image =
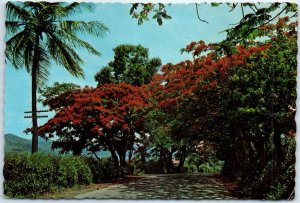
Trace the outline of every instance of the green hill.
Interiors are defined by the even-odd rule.
[[[31,140],[22,138],[16,135],[12,134],[5,134],[5,144],[4,149],[5,153],[14,152],[18,153],[27,152],[31,152]],[[39,147],[38,151],[40,152],[51,153],[58,153],[58,150],[52,151],[51,148],[52,142],[50,141],[45,141],[44,139],[40,138],[39,141]],[[106,151],[101,151],[103,152],[99,152],[96,154],[100,157],[108,157],[110,156],[110,152]],[[84,150],[82,154],[86,155],[89,153],[88,152]]]
[[[24,152],[31,152],[31,140],[22,138],[16,135],[12,134],[5,134],[5,144],[4,149],[5,153],[10,152],[15,152],[19,153]],[[51,149],[52,142],[50,141],[46,141],[42,139],[39,139],[39,151],[48,153],[52,152]]]

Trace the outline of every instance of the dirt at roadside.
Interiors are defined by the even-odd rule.
[[[128,182],[137,180],[146,177],[140,176],[125,176],[127,177],[114,179],[111,182],[107,183],[92,184],[88,185],[78,186],[72,188],[68,188],[62,189],[59,191],[58,191],[47,193],[40,197],[39,199],[70,199],[75,197],[76,195],[102,189],[110,187],[114,185],[128,183]]]

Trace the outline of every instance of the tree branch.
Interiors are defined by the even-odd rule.
[[[196,2],[195,6],[196,4],[196,10],[198,19],[202,22],[204,22],[208,24],[210,24],[208,22],[200,18],[198,7],[199,6]]]
[[[243,6],[242,3],[240,5],[241,7],[243,18],[245,17],[244,12]]]
[[[266,22],[254,28],[255,29],[259,28],[271,22],[275,19],[287,9],[287,6],[281,10],[278,14]]]

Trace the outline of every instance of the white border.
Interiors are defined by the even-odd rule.
[[[81,201],[89,202],[94,201],[117,202],[128,202],[128,200],[64,200],[20,200],[4,199],[3,194],[3,171],[4,145],[4,97],[5,67],[5,58],[4,54],[5,46],[5,42],[4,38],[5,32],[4,26],[5,28],[5,5],[7,1],[0,1],[0,136],[0,163],[1,169],[0,182],[0,188],[1,202],[21,202],[40,201],[44,202],[45,201],[49,202],[56,201],[65,202],[76,201],[74,202]],[[231,0],[205,0],[207,1],[199,0],[198,1],[192,0],[139,0],[135,1],[131,0],[90,0],[87,2],[104,3],[122,3],[143,2],[147,2],[178,3],[182,3],[209,2],[273,2],[289,2],[298,3],[298,12],[300,16],[300,3],[296,0],[291,0],[285,1],[279,0],[275,1],[273,0],[242,0],[235,1]],[[296,174],[296,186],[295,190],[296,192],[296,196],[293,202],[300,200],[299,196],[300,188],[299,184],[300,180],[299,175]],[[297,129],[297,133],[296,140],[297,144],[296,156],[300,158],[299,141],[299,134]],[[300,95],[299,83],[300,81],[300,74],[297,74],[297,95]],[[298,51],[298,62],[297,73],[300,73],[300,55],[299,51]],[[300,115],[297,110],[295,119],[297,124],[299,123]],[[300,171],[300,164],[299,159],[296,163],[296,172],[298,172]],[[298,25],[298,49],[299,50],[300,40],[299,33],[300,30]],[[164,200],[143,200],[142,202],[154,201],[159,202],[164,202]],[[300,106],[300,102],[298,96],[296,101],[297,107]],[[203,200],[200,202],[218,202],[220,201],[213,200],[209,201]],[[74,0],[63,0],[66,2],[74,2]],[[52,2],[56,2],[60,0],[47,0]],[[256,202],[259,200],[247,200],[252,202]],[[79,0],[76,2],[86,2],[88,1]],[[188,202],[197,202],[192,200],[191,200]],[[240,202],[244,200],[235,201],[235,202]],[[272,202],[270,201],[263,201],[266,202]],[[298,21],[300,19],[298,15]],[[281,202],[286,202],[284,201],[278,201]],[[19,81],[15,81],[16,83]]]

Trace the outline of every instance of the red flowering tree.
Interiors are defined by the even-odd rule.
[[[157,107],[165,112],[172,114],[172,118],[178,118],[182,120],[184,124],[188,126],[184,133],[190,132],[193,134],[198,134],[209,127],[206,121],[211,120],[219,114],[213,103],[218,96],[214,91],[220,87],[229,74],[229,70],[242,65],[245,64],[248,58],[253,55],[261,52],[269,48],[269,45],[265,45],[245,48],[237,45],[235,54],[222,56],[215,54],[219,44],[210,44],[206,45],[203,41],[193,42],[184,49],[183,51],[191,52],[194,57],[193,61],[187,60],[174,65],[170,64],[164,65],[162,68],[162,74],[156,74],[153,78],[153,82],[149,84],[153,98],[156,103]]]
[[[157,109],[165,113],[164,118],[171,118],[170,122],[157,124],[167,132],[174,142],[182,144],[182,140],[188,139],[188,143],[194,140],[212,142],[217,149],[218,157],[226,162],[222,170],[224,174],[233,176],[240,177],[240,183],[255,198],[290,198],[293,194],[295,171],[295,125],[294,118],[295,114],[297,61],[297,28],[298,22],[289,22],[290,18],[285,17],[279,19],[277,23],[263,26],[257,30],[255,36],[258,40],[248,40],[245,47],[238,45],[233,52],[222,52],[218,44],[206,44],[202,41],[192,43],[182,50],[193,53],[194,59],[175,64],[168,64],[162,67],[162,74],[154,76],[150,88]]]
[[[147,90],[143,87],[135,87],[131,85],[122,83],[120,84],[113,84],[105,85],[100,88],[87,88],[66,93],[48,101],[49,106],[58,113],[44,125],[39,128],[39,134],[47,139],[57,137],[53,144],[53,148],[60,148],[62,153],[72,151],[74,155],[79,155],[84,148],[94,153],[100,149],[109,150],[114,161],[117,166],[124,166],[126,152],[133,146],[135,139],[135,134],[141,130],[143,117],[141,113],[147,104],[146,101],[148,95]]]
[[[219,89],[228,77],[230,70],[245,64],[250,57],[268,49],[270,45],[265,45],[249,47],[236,46],[235,54],[227,55],[219,51],[220,44],[205,44],[204,41],[193,42],[181,51],[192,52],[194,59],[181,62],[177,64],[167,64],[162,67],[162,74],[158,74],[154,75],[152,83],[148,84],[151,92],[153,105],[165,116],[164,121],[155,126],[154,130],[149,129],[150,132],[154,133],[153,137],[159,137],[161,136],[157,129],[168,129],[169,136],[170,138],[166,144],[165,150],[172,155],[174,153],[180,161],[177,171],[182,171],[183,164],[188,154],[193,152],[197,142],[204,140],[215,141],[216,137],[208,136],[215,133],[215,122],[220,120],[220,111],[222,107],[220,98]],[[162,118],[154,116],[153,120]],[[157,143],[162,146],[161,140]]]

